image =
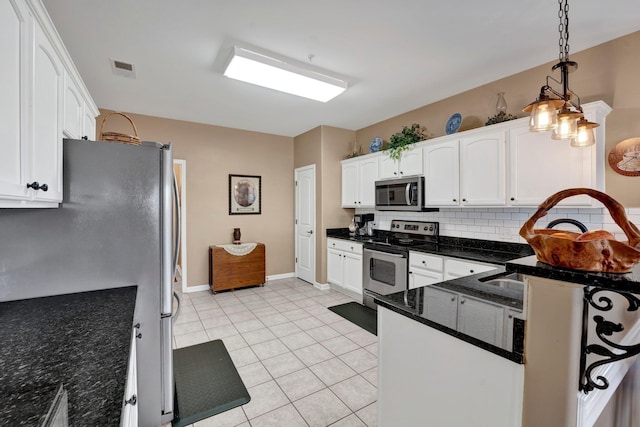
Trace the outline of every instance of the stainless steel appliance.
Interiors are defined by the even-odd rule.
[[[415,176],[398,179],[384,180],[375,182],[375,210],[405,211],[423,211],[424,189],[424,176]]]
[[[439,222],[407,221],[393,220],[391,224],[391,230],[384,239],[378,238],[364,244],[363,253],[363,302],[367,306],[377,310],[377,306],[373,301],[373,297],[377,295],[387,295],[408,290],[408,263],[409,251],[411,247],[423,245],[433,245],[437,248],[439,232]]]
[[[63,140],[63,177],[64,201],[58,209],[0,209],[0,260],[0,301],[7,301],[136,285],[138,289],[133,323],[140,323],[141,337],[137,345],[138,410],[140,426],[153,426],[168,422],[173,418],[172,301],[174,271],[177,258],[178,218],[173,214],[176,201],[171,146],[144,142],[140,145],[74,140]]]
[[[354,221],[358,229],[358,235],[365,235],[373,236],[374,214],[356,214],[354,217]]]

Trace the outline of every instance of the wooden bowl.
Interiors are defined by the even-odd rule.
[[[519,234],[526,240],[533,249],[538,260],[557,267],[574,270],[615,273],[625,273],[630,271],[634,264],[640,262],[640,230],[632,223],[628,221],[623,206],[612,198],[604,193],[589,188],[574,188],[561,191],[551,196],[540,205],[538,209],[533,215],[522,227]],[[550,229],[533,229],[534,224],[561,200],[578,194],[585,194],[598,200],[606,206],[615,222],[619,225],[629,240],[625,242],[618,241],[609,237],[604,233],[591,231],[581,234]]]

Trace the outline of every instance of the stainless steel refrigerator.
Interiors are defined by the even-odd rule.
[[[173,417],[172,318],[173,308],[173,282],[179,237],[172,150],[171,146],[144,142],[140,145],[74,140],[63,140],[63,202],[58,209],[0,209],[0,301],[6,301],[134,285],[138,286],[134,323],[140,323],[142,338],[137,342],[139,422],[141,426],[153,426],[170,421]]]

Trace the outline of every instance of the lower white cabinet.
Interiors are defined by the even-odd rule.
[[[137,338],[139,325],[137,325],[133,328],[131,341],[126,383],[122,409],[120,427],[138,427],[138,406],[137,402],[138,398],[137,385],[137,369],[136,354]]]
[[[508,334],[505,330],[505,307],[455,292],[436,287],[430,286],[424,289],[423,311],[422,316],[441,325],[498,347],[511,349],[511,345],[505,341]]]
[[[444,281],[443,270],[444,261],[442,257],[424,254],[422,253],[410,251],[409,256],[409,281],[408,285],[409,289],[412,289],[440,282]]]
[[[457,325],[457,331],[498,347],[504,348],[503,336],[504,332],[503,326],[504,312],[504,307],[499,305],[480,300],[464,295],[460,295],[458,302]]]
[[[470,261],[454,259],[447,259],[445,260],[444,279],[448,280],[488,271],[495,269],[495,265],[486,264]]]
[[[424,317],[446,327],[454,330],[457,328],[458,298],[458,294],[433,287],[427,287],[424,291],[424,298],[423,313]]]
[[[363,244],[337,239],[328,239],[327,241],[327,281],[332,284],[342,287],[346,290],[359,295],[363,294],[362,283],[362,252]]]

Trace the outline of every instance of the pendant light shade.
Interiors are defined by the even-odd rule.
[[[569,87],[569,74],[578,68],[578,63],[569,60],[569,21],[568,14],[569,8],[567,0],[559,0],[560,10],[558,15],[560,19],[559,31],[560,35],[559,42],[559,62],[552,67],[553,71],[560,70],[561,76],[559,81],[548,75],[546,85],[542,86],[538,99],[524,108],[523,112],[530,112],[529,130],[535,132],[540,132],[552,130],[552,138],[556,140],[572,140],[571,146],[587,146],[595,143],[593,128],[599,125],[585,120],[579,97]],[[550,86],[550,82],[555,82],[562,86],[562,90],[556,90]]]
[[[587,147],[595,144],[594,128],[600,126],[596,123],[590,122],[583,117],[578,121],[577,126],[577,135],[571,143],[571,146],[576,147]]]

